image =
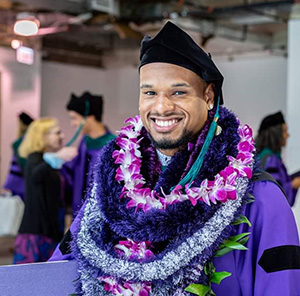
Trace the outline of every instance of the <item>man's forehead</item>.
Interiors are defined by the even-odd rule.
[[[190,84],[193,82],[202,83],[206,82],[198,75],[192,71],[183,67],[169,63],[150,63],[140,68],[140,85],[144,84],[147,85],[151,85],[162,81],[166,84],[170,85],[181,84]]]

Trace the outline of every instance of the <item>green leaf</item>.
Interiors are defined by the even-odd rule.
[[[231,273],[224,271],[222,272],[215,272],[212,277],[211,280],[211,282],[215,283],[219,285],[223,279],[227,278],[227,277],[231,276]]]
[[[228,247],[232,249],[241,250],[248,250],[248,248],[238,242],[232,241],[230,240],[226,240],[222,243],[227,247]]]
[[[240,244],[245,245],[249,239],[249,236],[248,236],[244,238],[240,240],[239,239],[239,243],[242,243]]]
[[[204,267],[204,273],[208,276],[209,276],[215,272],[215,268],[213,264],[213,262],[209,261],[211,262],[206,263]]]
[[[238,225],[244,223],[246,223],[250,228],[252,225],[251,223],[246,216],[241,215],[240,217],[235,220],[232,224],[233,225]]]
[[[234,236],[230,237],[222,243],[219,247],[219,248],[215,254],[215,257],[220,257],[236,249],[239,250],[247,250],[247,248],[243,245],[248,241],[250,233],[251,232],[247,232]]]
[[[248,193],[247,196],[248,197],[247,200],[247,204],[249,204],[255,201],[255,197],[251,194]]]
[[[221,248],[217,250],[217,251],[214,256],[215,257],[220,257],[234,250],[235,249],[229,248],[224,246],[224,247]]]
[[[208,286],[203,285],[199,284],[190,284],[185,290],[185,291],[195,294],[199,296],[204,296],[210,291],[210,287]]]
[[[236,242],[238,242],[242,239],[246,237],[249,237],[250,233],[251,232],[244,232],[246,233],[242,233],[238,235],[229,237],[228,240]]]

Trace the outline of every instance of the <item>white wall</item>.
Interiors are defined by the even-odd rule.
[[[221,59],[215,61],[225,78],[224,83],[223,92],[225,104],[236,113],[242,122],[248,124],[252,127],[255,135],[257,131],[261,120],[265,115],[282,110],[285,115],[286,111],[287,71],[287,60],[285,57],[264,56],[256,58],[244,57],[237,58],[232,61]]]
[[[73,66],[56,63],[44,62],[42,65],[42,93],[41,116],[53,116],[57,117],[66,136],[66,140],[70,139],[75,131],[70,126],[65,107],[70,97],[71,91],[78,95],[87,90],[95,94],[102,94],[104,97],[104,114],[103,121],[113,133],[121,127],[124,120],[128,117],[138,113],[138,74],[136,68],[128,66],[120,69],[114,69],[104,70],[85,67]]]
[[[288,82],[287,101],[288,123],[290,134],[291,134],[287,151],[287,162],[289,171],[293,173],[300,170],[300,159],[299,155],[300,147],[299,116],[300,110],[300,85],[299,81],[300,73],[300,57],[299,53],[300,41],[300,36],[299,32],[300,28],[300,19],[294,19],[289,21],[288,38],[288,53],[289,57],[288,64]],[[298,224],[298,229],[300,229],[300,190],[298,190],[298,194],[296,200],[295,206],[293,208]]]
[[[299,155],[300,147],[299,117],[300,109],[300,85],[299,81],[300,73],[300,57],[299,53],[300,41],[300,36],[299,32],[300,28],[300,20],[290,20],[289,23],[289,28],[288,41],[289,46],[288,77],[288,93],[287,91],[288,120],[289,128],[291,136],[289,140],[290,144],[291,144],[288,148],[288,163],[293,171],[300,170],[300,159]]]
[[[40,107],[40,95],[41,91],[40,70],[40,56],[37,52],[35,56],[35,61],[33,65],[27,65],[16,62],[14,50],[7,48],[0,47],[0,52],[1,94],[1,172],[1,185],[4,182],[12,154],[11,143],[17,138],[17,117],[20,112],[24,111],[35,117],[39,117]]]

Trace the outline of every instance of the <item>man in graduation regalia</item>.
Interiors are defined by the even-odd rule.
[[[226,295],[265,295],[300,295],[299,242],[294,218],[283,192],[269,176],[258,171],[255,159],[255,148],[250,127],[246,125],[241,126],[235,115],[223,106],[221,89],[223,77],[209,56],[183,31],[169,21],[154,38],[147,36],[142,41],[140,60],[140,96],[139,105],[140,115],[127,120],[118,137],[104,148],[99,163],[94,172],[94,181],[86,201],[52,259],[75,259],[78,264],[79,279],[76,283],[78,294],[83,295]]]
[[[101,149],[105,146],[107,142],[115,137],[102,122],[103,106],[103,100],[102,96],[94,95],[88,92],[84,92],[81,96],[76,96],[75,94],[71,94],[71,98],[66,107],[70,118],[71,125],[83,134],[83,137],[79,145],[78,154],[74,159],[64,164],[62,168],[62,174],[66,177],[68,188],[71,188],[72,194],[72,204],[73,214],[75,215],[82,205],[86,190],[90,181],[90,176],[89,171],[94,165],[99,156]]]

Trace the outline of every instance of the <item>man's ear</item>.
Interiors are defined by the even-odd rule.
[[[213,108],[214,104],[214,96],[215,96],[213,88],[213,83],[211,83],[207,85],[204,92],[204,98],[207,104],[209,110],[211,110]]]

